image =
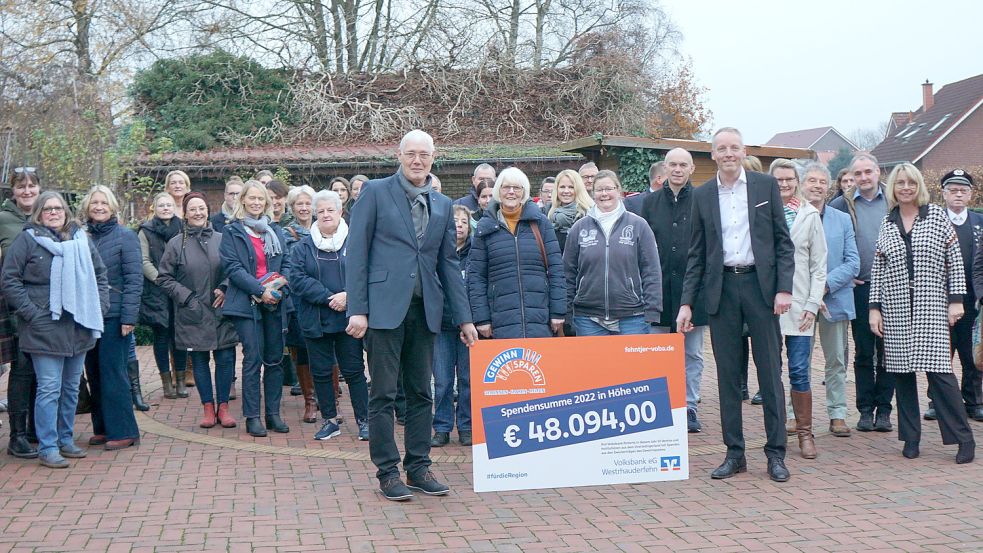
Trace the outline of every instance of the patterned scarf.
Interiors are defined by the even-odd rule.
[[[791,229],[800,206],[800,200],[796,197],[792,197],[784,206],[784,212],[787,225]]]

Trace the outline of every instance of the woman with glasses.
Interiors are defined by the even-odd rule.
[[[8,322],[3,331],[3,361],[10,363],[7,410],[10,424],[10,435],[7,450],[8,454],[20,458],[36,458],[38,453],[32,442],[37,443],[37,438],[34,429],[34,400],[37,388],[35,373],[29,357],[20,353],[15,338],[18,328],[18,320],[11,316],[5,299],[0,294],[0,317]],[[5,200],[0,208],[0,256],[5,256],[17,236],[22,232],[41,193],[38,174],[34,167],[17,167],[11,176],[11,197]]]
[[[109,284],[110,307],[105,317],[104,329],[95,348],[87,353],[85,366],[91,393],[93,434],[89,445],[105,445],[106,450],[123,449],[139,443],[139,430],[133,411],[129,377],[127,373],[129,337],[137,323],[144,278],[139,240],[133,232],[118,222],[119,204],[113,192],[105,185],[95,185],[80,202],[80,217],[107,269]]]
[[[872,269],[869,305],[869,323],[872,333],[884,339],[884,359],[886,370],[894,374],[898,416],[898,438],[905,443],[901,454],[908,459],[918,458],[921,433],[917,373],[924,373],[928,383],[928,393],[935,407],[943,445],[959,444],[955,460],[959,464],[971,462],[975,454],[975,441],[952,368],[952,352],[950,348],[950,328],[965,314],[961,296],[967,291],[964,267],[958,239],[944,208],[932,204],[921,172],[911,163],[903,163],[896,166],[889,175],[884,193],[890,209],[880,228]]]
[[[39,447],[38,457],[42,466],[64,469],[70,465],[65,458],[83,458],[87,453],[74,443],[73,433],[80,380],[87,351],[91,351],[104,327],[103,315],[109,307],[107,272],[92,240],[74,220],[67,204],[56,192],[44,192],[38,197],[24,230],[5,251],[1,278],[2,292],[20,319],[18,336],[20,351],[31,356],[38,383],[35,416]],[[126,396],[126,405],[132,418],[132,409]]]
[[[335,393],[332,384],[332,367],[337,364],[347,383],[357,426],[358,440],[369,440],[368,413],[368,389],[364,369],[362,341],[347,334],[347,294],[345,290],[345,279],[348,227],[342,216],[343,205],[340,197],[335,191],[323,190],[313,195],[316,222],[291,251],[291,283],[300,326],[306,342],[311,364],[311,373],[324,423],[314,437],[318,440],[327,440],[341,433]]]
[[[566,278],[568,304],[572,307],[574,327],[578,336],[593,336],[617,334],[648,334],[650,325],[660,323],[662,304],[661,264],[654,234],[646,220],[626,210],[622,200],[622,187],[616,173],[603,169],[596,174],[593,193],[595,205],[588,210],[587,215],[571,227],[569,242],[563,256]]]
[[[527,177],[519,168],[511,167],[500,172],[493,190],[493,201],[477,225],[466,270],[473,318],[479,334],[486,338],[520,338],[549,337],[561,331],[566,311],[566,297],[561,254],[552,226],[536,205],[530,201],[530,185]]]

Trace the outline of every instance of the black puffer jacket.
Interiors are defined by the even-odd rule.
[[[27,353],[72,357],[86,352],[94,347],[96,340],[91,331],[76,323],[70,313],[64,312],[59,320],[52,320],[50,308],[50,284],[51,267],[54,256],[27,233],[21,232],[4,253],[3,269],[0,278],[0,285],[11,309],[16,311],[19,319],[18,334],[20,350]],[[90,241],[91,256],[104,316],[109,310],[109,299],[106,268],[99,255],[94,244]],[[28,223],[24,228],[33,228],[37,235],[59,240],[53,233],[44,227]]]
[[[119,318],[122,325],[137,325],[143,284],[142,261],[138,239],[135,233],[119,224],[115,216],[105,223],[89,223],[87,229],[106,267],[109,285],[110,308],[105,318]]]
[[[140,318],[140,323],[164,327],[168,327],[172,324],[171,317],[171,302],[169,297],[156,283],[159,273],[159,267],[167,242],[175,236],[180,234],[183,226],[181,220],[177,217],[173,217],[169,222],[165,222],[155,216],[153,219],[140,225],[138,233],[141,249],[142,267],[144,278],[141,301]]]

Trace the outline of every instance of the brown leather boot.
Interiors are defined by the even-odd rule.
[[[791,391],[792,404],[796,422],[796,430],[802,457],[806,459],[815,459],[818,454],[816,448],[812,431],[812,391],[802,392]]]
[[[309,423],[315,423],[317,420],[318,408],[318,404],[315,398],[313,379],[309,365],[305,364],[296,364],[296,370],[297,376],[303,395],[305,402],[305,407],[302,422]]]
[[[194,374],[193,369],[191,365],[191,356],[188,354],[185,369],[185,386],[192,388],[196,386],[194,378]]]
[[[342,390],[340,384],[340,368],[337,364],[333,366],[332,377],[334,390],[337,401],[342,395]]]

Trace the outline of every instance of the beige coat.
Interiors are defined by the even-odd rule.
[[[792,304],[790,310],[780,317],[782,335],[801,336],[813,336],[815,329],[815,322],[804,332],[799,330],[803,311],[809,311],[815,315],[819,310],[824,294],[826,282],[827,250],[822,220],[817,209],[811,205],[803,201],[790,230],[790,234],[795,249],[794,253],[795,267],[792,290]]]

